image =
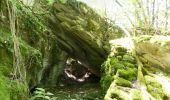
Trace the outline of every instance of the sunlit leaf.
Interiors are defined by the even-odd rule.
[[[33,93],[37,95],[38,94],[44,94],[44,93],[40,91],[36,91]]]
[[[41,88],[37,88],[35,89],[41,91],[45,92],[45,89]]]
[[[49,96],[45,96],[44,99],[50,100],[50,97]]]
[[[48,92],[45,94],[51,96],[55,94]]]

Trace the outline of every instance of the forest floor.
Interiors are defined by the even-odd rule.
[[[57,99],[58,100],[101,100],[105,97],[104,96],[103,94],[99,83],[85,83],[87,84],[83,84],[79,85],[80,84],[65,85],[67,86],[63,85],[64,84],[54,87],[46,87],[45,89],[50,92],[54,94],[54,95]]]

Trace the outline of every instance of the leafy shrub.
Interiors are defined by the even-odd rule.
[[[36,92],[35,90],[34,93],[30,100],[56,100],[56,97],[52,97],[54,96],[54,94],[50,92],[46,92],[45,89],[41,88],[36,88]]]

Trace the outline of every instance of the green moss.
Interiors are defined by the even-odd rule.
[[[6,80],[7,80],[1,73],[0,75],[0,100],[10,100],[9,87],[9,85]]]
[[[136,65],[125,61],[125,62],[122,63],[129,68],[135,68],[136,66]]]
[[[10,91],[10,99],[13,100],[25,100],[26,99],[28,95],[27,90],[27,85],[26,85],[21,82],[18,81],[20,80],[14,80],[10,82],[10,89],[9,87]]]
[[[19,41],[21,56],[22,54],[22,62],[26,68],[27,72],[27,80],[28,84],[30,84],[34,85],[38,83],[38,77],[40,70],[42,67],[42,61],[43,53],[48,51],[48,50],[52,48],[47,44],[51,44],[49,42],[54,40],[51,40],[51,36],[52,35],[47,32],[46,25],[42,22],[45,22],[41,14],[41,16],[33,14],[33,12],[21,3],[17,1],[15,2],[16,14],[18,18],[17,23],[20,27],[19,26],[16,30],[16,34]],[[3,22],[0,23],[0,74],[0,100],[26,100],[27,92],[27,85],[22,83],[23,80],[14,80],[13,77],[13,70],[15,69],[13,66],[13,55],[14,51],[13,42],[12,36],[10,30],[9,19],[7,8],[5,4],[2,10],[1,8],[1,12],[2,12],[4,17]],[[2,0],[3,3],[6,0]],[[12,5],[12,1],[8,1],[11,3]],[[46,40],[48,38],[48,43]],[[10,7],[8,8],[11,8],[11,4]]]
[[[131,100],[131,96],[125,91],[129,91],[129,89],[128,88],[124,88],[117,86],[119,87],[114,87],[113,91],[111,91],[111,98],[114,100]],[[106,100],[108,100],[107,98]],[[110,99],[109,98],[109,100],[110,100]]]
[[[116,57],[120,62],[122,60],[122,56],[116,56]]]
[[[111,66],[112,65],[120,61],[116,58],[114,57],[110,57],[112,58],[108,58],[107,62],[108,60]]]
[[[25,100],[27,95],[27,86],[20,82],[16,80],[9,79],[9,78],[4,76],[4,75],[0,73],[0,100]]]
[[[148,75],[144,75],[146,76],[144,77],[146,81],[146,84],[150,85],[149,84],[155,87],[162,88],[162,85],[160,83],[159,84],[155,78]]]
[[[11,33],[10,35],[9,30],[7,32],[7,29],[0,27],[0,56],[3,56],[1,57],[0,58],[0,63],[10,63],[11,65],[12,52],[14,51],[10,48],[12,48]]]
[[[13,80],[11,78],[11,80],[7,77],[13,77],[9,75],[11,74],[13,67],[12,68],[13,64],[13,56],[12,52],[13,54],[12,43],[11,34],[9,33],[7,29],[3,28],[3,30],[1,26],[0,33],[0,46],[1,44],[0,49],[0,100],[16,100],[20,99],[21,100],[25,100],[23,99],[18,98],[18,94],[14,94],[14,91],[12,94],[12,90],[19,91],[17,87],[16,89],[16,85],[17,84],[12,84]],[[16,99],[13,98],[15,95]],[[23,95],[24,93],[20,91]],[[13,85],[13,87],[11,86]]]
[[[117,52],[113,55],[118,56],[122,56],[126,54],[125,52]]]
[[[115,100],[124,100],[124,99],[120,97],[117,93],[112,93],[111,98]]]
[[[132,87],[132,81],[136,80],[137,78],[137,70],[136,61],[134,57],[133,57],[131,53],[127,52],[127,49],[123,47],[117,46],[119,47],[115,47],[115,51],[111,52],[115,54],[112,54],[112,56],[110,55],[109,57],[102,66],[103,73],[101,83],[102,87],[104,87],[106,91],[106,88],[109,88],[110,84],[114,81],[116,84],[116,85],[124,87]],[[112,78],[115,77],[114,79]],[[108,86],[105,86],[106,85]]]
[[[8,67],[5,65],[0,64],[0,71],[3,75],[8,76],[12,70],[12,66],[8,66]]]
[[[108,88],[109,88],[111,83],[112,83],[113,79],[114,79],[113,76],[108,75],[104,75],[106,76],[102,77],[100,82],[101,84],[101,86],[105,92]]]
[[[6,48],[0,48],[0,72],[6,76],[9,75],[10,71],[11,73],[12,68],[13,64],[12,66],[13,60],[13,56],[11,52],[8,52]]]
[[[132,83],[129,81],[119,77],[118,76],[115,80],[115,83],[119,86],[128,87],[132,87]]]
[[[151,85],[147,85],[147,89],[149,93],[150,92],[152,96],[156,98],[156,100],[163,100],[164,95],[165,96],[162,89],[160,88],[154,87]]]
[[[141,95],[142,97],[141,92],[142,91],[138,90],[135,89],[131,91],[133,98],[133,100],[141,100]]]
[[[137,73],[137,69],[135,68],[129,68],[125,69],[118,69],[117,74],[118,72],[119,77],[121,77],[127,80],[131,81],[136,80]]]
[[[119,46],[115,46],[114,49],[115,47],[114,56],[122,56],[126,54],[127,53],[127,49],[123,47]]]
[[[122,52],[127,53],[127,49],[123,47],[119,46],[120,47],[116,47],[116,51],[118,52]]]
[[[135,41],[136,39],[136,42],[143,42],[148,41],[152,38],[151,37],[150,35],[142,35],[144,36],[136,37]]]
[[[111,66],[115,69],[116,69],[117,72],[118,69],[122,69],[126,67],[121,63],[119,62],[120,63],[116,63]]]
[[[158,82],[156,82],[158,81],[154,79],[156,78],[146,75],[145,78],[148,92],[150,92],[152,96],[156,98],[156,100],[163,100],[163,99],[165,95],[164,91],[163,93],[162,85]]]
[[[135,63],[135,61],[134,57],[130,56],[132,55],[127,55],[127,54],[123,56],[123,61],[126,61],[131,63]]]
[[[13,80],[11,73],[13,72],[13,45],[11,33],[9,32],[10,30],[6,28],[0,27],[0,74],[0,100],[26,100],[27,92],[27,85],[24,84],[18,80]],[[40,66],[40,62],[43,60],[39,58],[41,57],[41,56],[39,51],[35,49],[29,45],[20,38],[19,40],[21,52],[22,54],[22,60],[26,62],[26,67],[28,67],[27,72],[28,70],[29,75],[26,75],[28,76],[30,75],[35,76],[35,74],[31,73],[29,73],[30,69],[29,70],[30,66],[34,68],[38,68],[36,67]],[[31,80],[27,81],[30,82],[30,81]],[[34,79],[36,78],[31,78]],[[34,63],[33,65],[32,63]],[[35,62],[36,64],[35,66]],[[29,67],[27,66],[29,65]],[[29,61],[29,64],[28,63]],[[31,64],[30,63],[31,61]],[[36,73],[37,75],[37,72]]]

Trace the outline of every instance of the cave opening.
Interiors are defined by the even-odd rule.
[[[90,69],[86,68],[79,60],[71,58],[68,58],[65,63],[64,69],[60,76],[59,77],[57,85],[53,87],[45,87],[46,90],[52,92],[57,98],[57,100],[74,100],[92,100],[95,98],[100,98],[98,99],[101,100],[104,96],[104,95],[100,86],[100,77],[95,75],[95,74],[90,71]]]
[[[95,83],[95,84],[99,83],[100,79],[100,77],[95,75],[95,74],[90,71],[90,69],[86,68],[79,60],[71,58],[70,59],[69,57],[65,63],[65,67],[62,73],[59,78],[59,84],[60,86],[69,85],[80,85],[88,83]]]
[[[47,85],[43,86],[39,85],[34,87],[29,91],[32,93],[34,93],[37,87],[40,87],[45,89],[45,90],[50,92],[54,94],[57,98],[57,100],[66,100],[67,97],[67,100],[70,100],[74,98],[74,100],[80,100],[80,98],[83,98],[83,100],[86,99],[84,100],[91,98],[103,98],[104,95],[103,94],[102,90],[100,86],[100,77],[96,75],[83,65],[79,60],[75,59],[69,57],[65,62],[63,71],[62,72],[58,78],[56,85],[52,86]],[[47,71],[46,74],[47,76]],[[101,96],[98,96],[99,95]]]

